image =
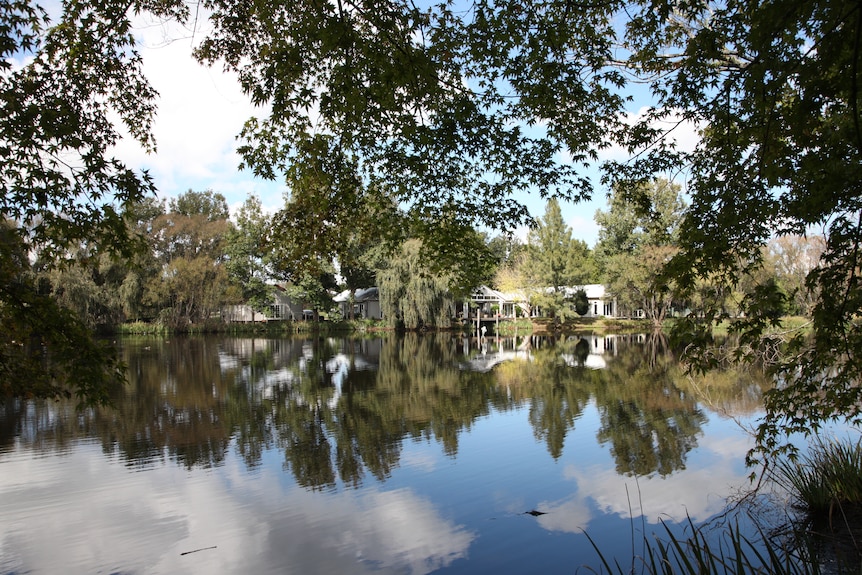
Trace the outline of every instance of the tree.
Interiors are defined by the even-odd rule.
[[[159,308],[160,319],[173,328],[184,329],[190,325],[204,323],[216,314],[223,305],[240,301],[240,290],[230,282],[225,262],[225,241],[230,229],[227,204],[223,195],[209,190],[203,192],[189,191],[170,201],[169,212],[159,217],[152,224],[153,248],[160,266],[159,273],[147,282],[145,299]]]
[[[571,310],[567,301],[568,287],[590,283],[595,275],[590,252],[585,242],[572,238],[572,230],[563,220],[558,202],[552,199],[548,201],[544,215],[530,232],[527,246],[528,258],[524,261],[531,294],[531,305],[539,305],[548,315],[565,317]]]
[[[114,328],[121,323],[124,317],[123,295],[121,287],[127,274],[127,267],[106,254],[96,258],[90,257],[85,248],[80,248],[71,254],[75,257],[61,268],[49,266],[43,271],[39,270],[41,262],[36,262],[35,269],[37,285],[57,301],[57,303],[73,312],[88,328],[96,330],[105,330]]]
[[[821,257],[826,247],[825,237],[818,235],[805,236],[795,235],[785,235],[772,238],[766,246],[765,265],[773,270],[779,281],[791,299],[794,313],[810,317],[816,302],[817,292],[806,288],[806,279],[811,272],[819,267]]]
[[[604,280],[622,308],[632,313],[640,309],[658,330],[674,302],[673,279],[664,274],[665,268],[677,251],[678,234],[685,208],[679,185],[660,179],[648,184],[618,185],[611,199],[608,211],[598,211],[595,218],[600,227],[599,238],[595,249]]]
[[[292,300],[299,302],[311,309],[314,313],[314,321],[319,321],[321,312],[328,312],[335,306],[330,292],[337,287],[337,282],[332,268],[322,268],[316,276],[307,273],[299,277],[285,289]]]
[[[589,311],[589,300],[586,292],[582,287],[576,290],[572,299],[575,312],[582,316],[586,315]]]
[[[141,246],[126,227],[121,208],[155,192],[148,174],[137,173],[112,156],[122,125],[128,136],[149,151],[156,149],[151,133],[155,93],[143,75],[129,16],[142,10],[163,18],[185,18],[188,7],[179,0],[86,2],[68,1],[54,24],[42,7],[28,0],[10,0],[0,4],[0,214],[3,220],[3,248],[0,252],[0,317],[5,329],[0,341],[0,390],[4,395],[49,397],[74,394],[84,403],[107,401],[109,387],[123,378],[112,349],[97,342],[80,318],[36,287],[30,274],[29,257],[38,257],[44,270],[63,268],[73,251],[84,245],[95,262],[104,254],[128,257]]]
[[[236,214],[236,225],[228,229],[225,240],[226,266],[229,277],[240,286],[243,301],[258,310],[265,310],[272,299],[269,285],[272,277],[270,255],[266,249],[265,242],[270,226],[270,217],[264,214],[260,200],[255,196],[249,196]]]
[[[412,330],[428,327],[433,328],[449,328],[455,313],[455,300],[450,287],[453,276],[434,273],[431,266],[422,259],[421,242],[416,239],[406,240],[399,252],[393,255],[386,268],[378,271],[378,281],[380,292],[382,314],[392,326],[399,325]]]
[[[277,270],[282,277],[293,282],[306,275],[314,277],[337,261],[349,268],[357,263],[355,246],[373,243],[394,244],[401,240],[403,231],[397,207],[384,191],[366,185],[358,176],[356,161],[331,137],[318,135],[304,139],[298,146],[297,160],[285,171],[288,187],[284,207],[274,215],[271,228],[266,241]]]
[[[455,199],[460,207],[455,215],[462,226],[477,221],[495,227],[517,221],[529,223],[529,213],[515,195],[535,185],[566,198],[577,196],[583,183],[572,168],[556,158],[558,148],[542,138],[532,137],[511,121],[515,110],[503,101],[489,84],[487,95],[462,85],[458,78],[475,76],[480,70],[464,70],[463,28],[450,11],[424,12],[407,2],[366,2],[323,5],[314,2],[251,4],[225,0],[209,0],[204,6],[212,11],[213,32],[198,49],[197,56],[206,63],[221,62],[239,73],[244,89],[255,103],[273,106],[268,117],[250,119],[243,130],[241,151],[246,165],[262,176],[275,177],[282,167],[295,164],[309,132],[330,134],[342,149],[356,155],[362,174],[385,185],[399,204],[409,206],[411,216],[422,220],[438,235],[452,230],[434,225],[453,216],[446,207]]]
[[[858,282],[862,172],[862,123],[859,119],[860,8],[850,0],[739,2],[603,2],[576,6],[564,0],[480,0],[462,8],[448,1],[425,9],[405,0],[258,2],[204,0],[213,30],[197,50],[198,59],[237,72],[243,88],[266,114],[249,120],[241,135],[243,164],[261,176],[275,178],[288,170],[311,134],[326,134],[356,161],[363,181],[373,182],[441,240],[424,244],[443,247],[474,222],[505,228],[529,221],[528,211],[516,195],[534,190],[567,200],[589,196],[594,188],[579,170],[597,162],[602,151],[614,145],[628,152],[626,159],[604,163],[605,183],[651,181],[658,175],[685,172],[692,199],[672,273],[685,297],[705,278],[728,287],[763,264],[762,247],[773,235],[801,234],[820,226],[827,240],[820,266],[808,274],[805,286],[815,295],[812,338],[796,338],[783,389],[768,397],[767,443],[782,426],[810,433],[814,422],[836,417],[862,423],[862,364],[855,355],[862,346],[862,288]],[[127,15],[142,10],[183,18],[185,7],[177,0],[147,2],[69,1],[59,26],[49,27],[44,13],[28,1],[14,0],[0,6],[0,60],[21,50],[35,51],[34,63],[16,72],[3,64],[1,130],[4,140],[4,214],[21,223],[17,233],[55,260],[64,241],[87,238],[104,247],[121,226],[104,199],[134,197],[149,183],[114,164],[105,152],[117,137],[106,111],[116,110],[135,138],[148,145],[153,93],[141,75]],[[774,314],[759,312],[776,294],[765,288],[745,301],[745,317],[733,324],[752,344],[761,340]],[[679,325],[689,337],[704,335],[724,311],[704,309],[701,324]],[[691,152],[678,146],[674,135],[685,125],[697,127],[701,139]],[[57,161],[65,150],[80,158],[70,171]]]

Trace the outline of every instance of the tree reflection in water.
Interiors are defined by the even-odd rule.
[[[284,467],[307,489],[330,489],[340,484],[358,487],[369,475],[382,482],[398,467],[404,440],[438,441],[446,455],[457,456],[459,436],[490,411],[526,410],[536,439],[544,442],[551,457],[559,459],[567,436],[591,401],[601,417],[596,441],[610,446],[618,473],[631,475],[668,474],[683,467],[706,419],[704,399],[728,411],[752,409],[767,384],[732,372],[697,381],[686,376],[662,336],[466,338],[458,334],[411,334],[378,338],[241,339],[183,338],[122,342],[122,355],[129,367],[129,384],[114,398],[115,406],[76,413],[71,403],[8,402],[0,419],[0,450],[9,448],[16,440],[35,448],[62,451],[78,439],[98,438],[106,454],[118,455],[131,466],[148,466],[171,459],[188,468],[220,465],[232,448],[250,469],[260,465],[264,453],[277,448],[284,455]]]

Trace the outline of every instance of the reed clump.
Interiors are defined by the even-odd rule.
[[[813,548],[820,557],[820,562],[830,566],[830,571],[844,573],[862,571],[862,440],[834,440],[815,442],[806,453],[797,458],[780,461],[774,471],[775,480],[791,494],[793,506],[799,514],[795,530],[797,538]]]
[[[600,559],[601,569],[588,568],[589,572],[622,575],[642,574],[649,575],[720,575],[731,574],[813,575],[820,573],[819,567],[807,554],[808,549],[790,549],[780,540],[776,540],[759,531],[756,537],[746,536],[737,524],[730,524],[720,528],[697,526],[689,519],[687,530],[688,536],[679,535],[663,522],[664,534],[656,534],[653,540],[644,535],[642,554],[633,557],[631,563],[610,562],[602,554],[594,542],[590,540]]]

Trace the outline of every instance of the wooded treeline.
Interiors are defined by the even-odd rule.
[[[640,311],[659,326],[673,309],[679,313],[696,306],[675,296],[661,270],[679,248],[677,238],[685,207],[679,186],[660,179],[647,187],[648,206],[638,206],[614,194],[607,210],[595,214],[600,230],[596,246],[591,248],[564,222],[557,200],[549,200],[544,215],[537,219],[524,244],[514,235],[495,235],[467,229],[464,242],[458,246],[463,264],[455,269],[445,269],[423,258],[422,239],[410,236],[408,225],[400,236],[339,248],[331,254],[298,254],[295,247],[306,232],[299,217],[295,226],[273,225],[300,211],[288,197],[285,208],[274,214],[265,214],[257,197],[249,197],[232,218],[224,196],[214,191],[188,191],[165,202],[151,199],[131,205],[124,216],[131,234],[140,238],[142,248],[127,259],[91,254],[84,243],[67,252],[61,267],[45,266],[36,258],[31,272],[40,291],[75,313],[92,329],[112,330],[124,322],[149,322],[168,330],[213,329],[222,326],[221,311],[224,306],[244,303],[268,315],[276,282],[298,303],[325,316],[335,317],[332,298],[337,290],[380,286],[384,316],[390,326],[411,328],[450,328],[464,298],[481,283],[503,291],[520,290],[543,315],[564,319],[587,313],[564,288],[595,283],[605,283],[625,315]],[[819,237],[782,236],[765,246],[763,273],[740,283],[738,291],[721,294],[729,313],[739,312],[741,299],[763,282],[774,282],[787,297],[778,313],[810,315],[813,297],[805,289],[804,278],[817,264],[824,245]],[[335,233],[348,243],[353,239],[349,223]],[[704,282],[702,291],[716,297],[715,288]]]

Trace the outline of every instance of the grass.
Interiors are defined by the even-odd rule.
[[[533,330],[532,320],[526,318],[519,318],[515,319],[508,319],[500,322],[499,327],[499,335],[508,336],[530,334]]]
[[[622,575],[642,574],[653,575],[675,575],[746,574],[805,575],[819,573],[817,565],[806,557],[788,551],[779,543],[766,537],[761,532],[756,540],[746,537],[736,524],[725,527],[718,538],[709,538],[709,528],[696,527],[689,518],[688,531],[692,534],[686,538],[675,535],[663,521],[664,537],[655,536],[653,541],[644,535],[643,544],[643,556],[633,558],[630,564],[622,564],[616,560],[612,563],[606,558],[593,540],[587,536],[599,556],[601,568],[592,572]]]
[[[124,335],[165,335],[171,333],[171,330],[165,325],[153,322],[153,323],[139,321],[123,323],[117,326],[117,333]]]
[[[807,453],[795,460],[784,460],[777,465],[773,473],[776,481],[788,490],[793,498],[793,506],[801,514],[793,529],[797,540],[814,549],[822,562],[831,566],[833,571],[841,573],[862,572],[862,439],[853,441],[849,440],[820,441],[812,445]]]
[[[192,324],[180,329],[172,328],[160,322],[148,322],[138,321],[121,324],[116,328],[116,332],[122,335],[166,335],[181,333],[192,335],[213,334],[245,335],[250,334],[262,334],[276,336],[314,332],[334,333],[349,332],[361,332],[382,331],[387,329],[386,323],[380,320],[358,319],[357,320],[325,321],[316,322],[312,321],[279,321],[236,323],[225,323],[219,320],[197,324]]]
[[[793,332],[795,331],[809,329],[811,321],[809,318],[798,316],[785,316],[781,318],[781,327],[770,330],[770,333],[785,332]],[[729,331],[730,321],[726,320],[714,325],[712,333],[716,336],[725,336],[729,335]],[[673,318],[667,321],[672,322]]]
[[[845,441],[821,441],[813,445],[808,452],[797,460],[784,460],[777,465],[775,472],[778,482],[789,489],[796,497],[796,505],[801,509],[813,520],[830,519],[839,507],[862,507],[862,439],[855,442]]]
[[[682,538],[663,523],[664,533],[651,539],[644,536],[642,554],[623,564],[606,558],[593,540],[589,539],[600,559],[600,569],[584,568],[590,572],[624,575],[642,574],[653,575],[754,574],[797,575],[862,573],[862,439],[855,441],[821,441],[811,446],[807,454],[778,463],[773,471],[773,479],[791,494],[793,508],[802,513],[792,519],[792,526],[781,531],[791,536],[778,537],[775,533],[754,532],[754,538],[745,535],[737,525],[725,525],[714,531],[707,526],[697,527],[689,520],[686,532],[691,534]]]

